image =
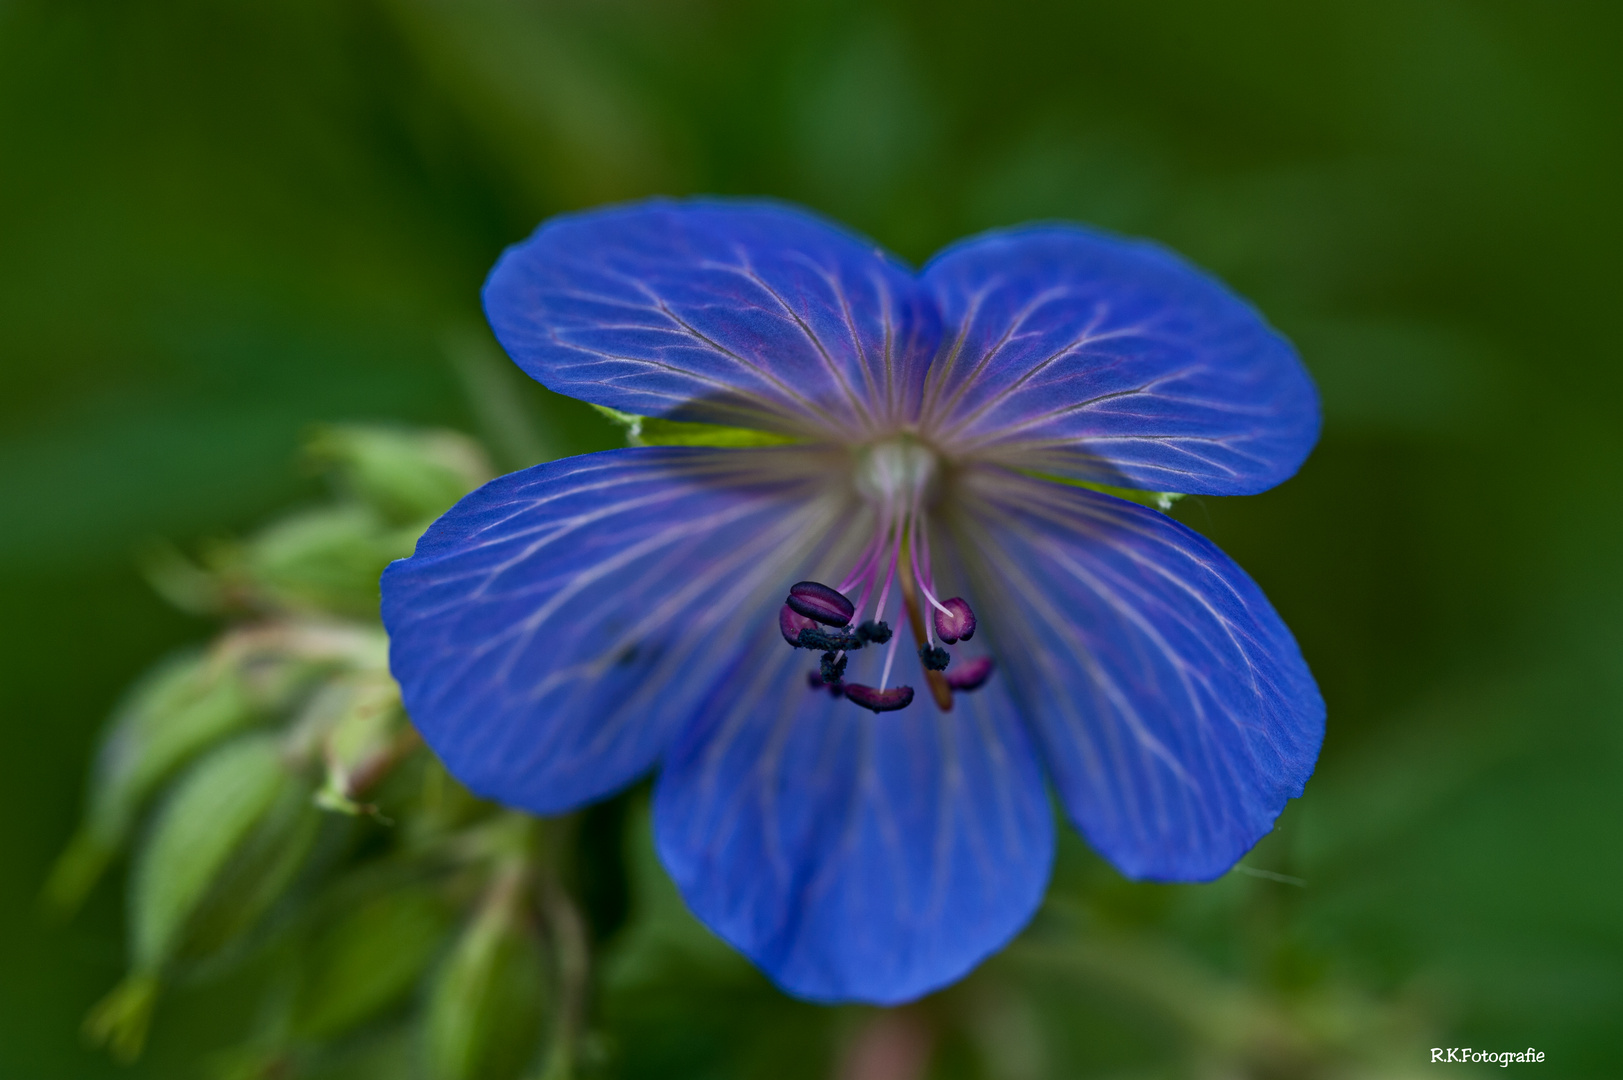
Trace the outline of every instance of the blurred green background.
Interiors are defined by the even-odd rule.
[[[312,422],[363,419],[442,424],[474,432],[522,457],[470,402],[506,372],[469,361],[485,347],[477,291],[496,254],[549,213],[653,193],[763,193],[802,201],[842,219],[916,262],[963,233],[1033,218],[1074,218],[1162,240],[1223,275],[1298,343],[1325,396],[1324,439],[1298,478],[1258,498],[1189,500],[1178,512],[1249,568],[1295,631],[1330,703],[1329,737],[1309,791],[1247,863],[1307,882],[1305,887],[1241,874],[1204,888],[1129,887],[1071,844],[1056,884],[1115,910],[1221,986],[1343,986],[1409,1025],[1414,1045],[1545,1050],[1539,1076],[1617,1076],[1623,1053],[1623,349],[1618,345],[1623,8],[1452,0],[1201,3],[730,3],[723,0],[287,0],[273,5],[105,0],[0,0],[0,822],[0,1077],[184,1077],[247,1022],[241,994],[184,989],[163,1008],[147,1058],[124,1070],[80,1044],[79,1020],[123,970],[119,886],[104,887],[70,927],[40,921],[34,896],[76,819],[92,738],[123,686],[161,654],[214,628],[167,608],[140,579],[132,552],[154,535],[184,541],[246,529],[318,490],[294,459]],[[732,973],[724,993],[673,971],[668,983],[598,1004],[624,1075],[798,1075],[824,1016]],[[1049,1055],[990,1075],[1158,1077],[1155,1037],[1059,975],[1040,999],[1061,1039],[998,1035]],[[548,456],[612,446],[616,434],[584,409],[515,380],[493,392],[538,416]]]

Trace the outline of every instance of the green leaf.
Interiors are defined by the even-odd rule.
[[[404,999],[441,945],[450,922],[444,905],[433,892],[421,886],[398,887],[345,911],[336,922],[324,928],[313,944],[307,972],[303,979],[294,1012],[293,1033],[300,1039],[330,1040]]]
[[[616,1076],[717,1076],[804,1080],[840,1074],[830,1052],[850,1014],[786,997],[757,969],[695,918],[658,859],[646,793],[639,793],[628,810],[623,847],[631,894],[630,919],[609,944],[597,969],[598,1012],[611,1039]]]
[[[693,446],[739,448],[789,445],[801,441],[792,437],[759,430],[640,416],[593,404],[593,408],[623,430],[629,444],[635,446]]]
[[[739,953],[728,946],[694,917],[659,860],[655,847],[651,815],[646,798],[638,797],[629,816],[623,854],[627,866],[632,904],[631,919],[602,964],[602,983],[612,992],[693,979],[702,971],[705,982],[750,984],[759,978]]]
[[[640,416],[593,403],[589,403],[590,407],[614,425],[622,429],[628,441],[634,441],[638,436],[645,418]]]
[[[215,750],[190,770],[167,801],[138,854],[133,875],[130,902],[132,964],[137,971],[156,972],[175,954],[187,923],[238,846],[275,805],[291,781],[281,762],[275,737],[250,734]]]
[[[1144,505],[1163,512],[1168,511],[1177,502],[1186,497],[1183,493],[1159,492],[1100,484],[1063,476],[1030,470],[1020,470],[1026,474],[1035,478],[1070,486],[1080,487]]]
[[[633,442],[638,445],[700,446],[734,448],[775,446],[793,444],[800,440],[787,436],[758,430],[700,423],[681,422],[657,418],[644,418]]]
[[[379,576],[392,560],[409,556],[422,525],[395,527],[367,505],[342,505],[311,510],[279,520],[252,538],[241,551],[237,569],[247,579],[250,588],[283,608],[334,613],[375,615],[379,601]]]
[[[85,1037],[94,1044],[106,1046],[116,1059],[127,1064],[138,1058],[143,1048],[161,985],[155,974],[136,972],[127,977],[93,1008],[84,1021],[83,1030]]]
[[[379,425],[349,424],[320,427],[305,445],[309,458],[332,469],[340,487],[394,524],[402,525],[436,517],[451,507],[457,500],[495,475],[480,444],[462,434],[447,430],[411,430]]]
[[[324,818],[312,802],[309,785],[290,775],[277,793],[273,803],[234,849],[210,884],[185,925],[183,937],[177,942],[176,955],[188,959],[211,957],[239,945],[283,895],[303,867]]]
[[[189,653],[172,658],[142,678],[115,713],[99,748],[89,787],[85,820],[54,868],[43,893],[46,904],[64,914],[76,909],[110,859],[123,846],[142,807],[158,785],[200,750],[256,719],[255,701],[236,667],[215,657]]]
[[[424,1028],[426,1065],[430,1080],[516,1080],[537,1056],[549,1003],[545,954],[523,904],[524,890],[515,870],[501,870],[482,908],[469,925],[438,974],[430,994]]]

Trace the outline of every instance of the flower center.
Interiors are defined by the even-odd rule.
[[[812,686],[823,687],[877,713],[905,708],[915,697],[910,685],[887,689],[900,640],[886,620],[894,587],[915,641],[923,675],[938,709],[950,712],[954,692],[978,689],[992,673],[990,657],[971,659],[947,675],[952,656],[936,639],[951,645],[974,637],[976,617],[963,597],[939,600],[932,578],[927,515],[939,495],[939,456],[913,436],[901,435],[858,450],[854,485],[875,510],[875,532],[839,586],[807,581],[793,585],[780,612],[780,632],[791,645],[823,652],[820,668],[809,677]],[[850,654],[869,645],[888,645],[877,686],[843,681]]]
[[[938,458],[935,452],[913,436],[903,434],[859,449],[854,484],[863,496],[877,505],[888,507],[904,504],[928,505],[934,501],[938,484]]]

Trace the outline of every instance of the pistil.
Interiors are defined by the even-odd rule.
[[[916,644],[922,649],[931,646],[927,628],[920,611],[911,575],[903,574],[901,584],[902,600]],[[925,667],[923,672],[932,697],[939,709],[944,712],[950,712],[952,708],[952,690],[941,672]]]

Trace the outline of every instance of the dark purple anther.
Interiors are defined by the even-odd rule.
[[[925,668],[932,671],[944,671],[949,665],[952,656],[944,648],[937,646],[924,645],[919,648],[920,659]]]
[[[909,706],[915,697],[913,688],[905,685],[883,690],[860,684],[844,684],[844,692],[847,699],[876,713],[899,710]]]
[[[957,691],[974,691],[983,685],[992,673],[995,665],[991,657],[985,656],[961,662],[953,672],[944,676],[948,686]]]
[[[791,586],[787,600],[787,605],[799,614],[828,625],[842,627],[848,625],[854,613],[854,604],[842,594],[829,586],[814,581],[803,581]]]
[[[798,613],[786,603],[780,610],[779,620],[780,624],[780,630],[785,640],[795,647],[802,647],[799,636],[801,630],[819,628],[819,624],[814,620]]]
[[[936,608],[933,613],[934,625],[936,632],[944,642],[951,644],[962,640],[966,641],[972,639],[977,625],[976,618],[972,610],[962,597],[955,597],[942,602],[947,611]]]

